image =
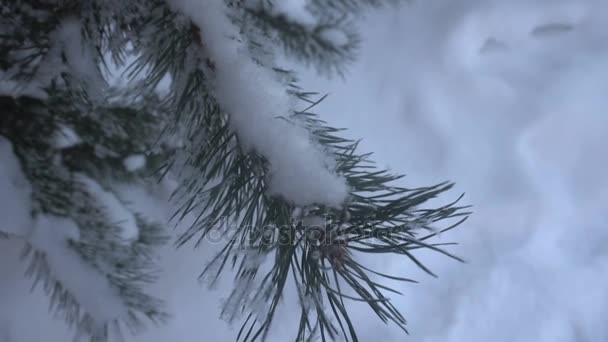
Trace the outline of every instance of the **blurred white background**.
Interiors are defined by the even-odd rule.
[[[304,89],[332,94],[318,109],[325,120],[337,126],[350,128],[349,137],[363,137],[363,149],[374,152],[379,164],[409,175],[402,182],[412,187],[448,180],[458,183],[449,200],[466,191],[465,203],[474,205],[474,215],[459,229],[441,236],[440,241],[461,243],[451,250],[469,261],[464,265],[440,255],[425,254],[423,258],[439,276],[438,280],[425,275],[404,259],[378,262],[391,271],[420,280],[420,284],[403,286],[404,296],[393,298],[409,320],[410,336],[380,322],[365,308],[354,310],[362,341],[471,342],[493,341],[568,342],[608,342],[608,205],[608,27],[608,2],[604,0],[417,0],[408,5],[369,12],[362,24],[364,39],[358,62],[350,67],[345,78],[328,80],[309,71],[302,75]],[[155,290],[168,300],[175,317],[168,325],[151,329],[134,340],[150,342],[232,341],[238,327],[231,328],[217,317],[221,298],[230,289],[229,279],[212,292],[195,281],[210,252],[186,249],[167,253],[166,276]],[[0,326],[10,327],[11,342],[66,341],[70,335],[61,320],[52,320],[47,313],[48,300],[38,292],[29,296],[30,280],[21,280],[21,268],[0,271],[7,278],[0,280]],[[288,341],[299,313],[288,303],[276,320],[272,341]],[[162,218],[163,206],[142,193],[130,193],[137,206]],[[16,258],[18,253],[0,241],[1,258]],[[0,268],[15,264],[2,262]]]

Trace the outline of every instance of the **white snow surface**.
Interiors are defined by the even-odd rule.
[[[333,94],[319,107],[325,118],[337,126],[351,128],[350,135],[365,138],[361,147],[374,153],[380,164],[408,174],[403,183],[412,187],[449,179],[457,182],[457,192],[466,192],[465,203],[475,204],[473,216],[460,229],[442,234],[440,242],[461,242],[453,251],[469,262],[464,265],[432,253],[418,253],[440,277],[433,280],[402,259],[369,258],[365,264],[420,280],[421,284],[400,286],[405,296],[393,298],[409,320],[409,337],[373,318],[369,309],[357,304],[350,307],[362,341],[471,342],[497,341],[502,342],[607,342],[608,291],[608,190],[606,140],[608,133],[608,44],[608,4],[603,0],[428,0],[370,13],[362,29],[364,37],[360,59],[351,69],[345,80],[324,81],[313,75],[304,75],[304,88]],[[212,292],[196,283],[196,274],[220,244],[196,251],[167,249],[163,263],[165,275],[153,290],[167,300],[175,318],[167,325],[151,329],[131,341],[162,342],[166,341],[232,340],[238,331],[218,319],[219,299],[231,290],[231,276]],[[64,341],[71,336],[62,322],[49,317],[42,293],[26,291],[30,282],[22,279],[22,269],[18,262],[18,250],[10,242],[0,241],[0,327],[10,327],[11,342]],[[269,341],[292,341],[297,302],[286,300],[287,308],[279,310]],[[157,218],[170,211],[144,193],[129,191],[133,203]]]
[[[216,66],[215,90],[218,101],[224,110],[229,113],[231,122],[241,140],[267,158],[271,165],[269,185],[271,191],[299,205],[321,203],[336,207],[341,206],[348,192],[344,179],[336,175],[333,171],[327,157],[314,143],[306,130],[281,118],[289,116],[294,109],[294,99],[285,92],[286,86],[277,80],[271,71],[264,69],[252,61],[244,45],[226,38],[237,34],[236,30],[225,14],[225,6],[223,1],[172,0],[174,6],[186,14],[200,27],[207,52]]]

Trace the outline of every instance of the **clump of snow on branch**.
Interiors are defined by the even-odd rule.
[[[226,8],[223,1],[174,0],[170,2],[182,13],[188,15],[201,31],[206,52],[215,65],[214,77],[215,95],[220,105],[230,116],[231,122],[241,141],[267,158],[271,165],[269,184],[270,191],[274,194],[282,196],[297,205],[305,205],[313,203],[321,203],[340,208],[347,195],[348,189],[343,178],[335,174],[328,162],[329,157],[319,149],[306,129],[283,118],[294,112],[295,99],[286,92],[285,85],[278,80],[271,70],[264,69],[252,60],[245,44],[229,37],[238,37],[238,32],[227,17]]]
[[[27,238],[34,248],[44,253],[50,271],[56,279],[60,281],[63,287],[76,297],[78,303],[99,323],[127,317],[128,311],[114,290],[110,286],[108,279],[100,273],[96,272],[91,266],[85,264],[79,254],[69,247],[69,240],[78,241],[79,237],[79,229],[73,221],[67,218],[49,215],[37,215],[31,228],[31,232]]]
[[[273,3],[273,8],[276,13],[286,16],[289,20],[308,27],[311,28],[317,25],[317,20],[307,8],[308,3],[309,5],[309,0],[281,0]]]
[[[146,163],[146,158],[144,155],[140,154],[136,154],[126,157],[123,161],[123,165],[127,171],[132,172],[134,172],[141,169],[145,167]]]
[[[105,190],[95,181],[83,175],[78,175],[77,177],[78,181],[85,185],[87,189],[101,205],[105,212],[109,217],[110,222],[118,225],[122,228],[121,233],[121,238],[126,242],[130,242],[136,240],[139,235],[139,231],[135,217],[121,202],[113,193]]]
[[[327,43],[333,46],[337,47],[346,46],[349,42],[349,38],[346,33],[342,30],[335,28],[325,28],[320,31],[320,37]]]
[[[30,199],[31,188],[21,170],[20,164],[12,150],[12,144],[4,138],[0,137],[0,220],[0,233],[12,235],[23,236],[28,230],[32,223],[31,211],[32,211]]]

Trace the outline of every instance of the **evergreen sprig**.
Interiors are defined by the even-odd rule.
[[[198,187],[188,186],[183,188],[191,191],[177,214],[181,218],[191,213],[197,218],[179,241],[180,245],[197,236],[197,246],[211,233],[223,232],[225,246],[203,270],[201,277],[210,276],[212,285],[226,269],[227,265],[236,270],[235,281],[239,284],[257,284],[253,286],[236,286],[224,312],[233,319],[246,312],[248,316],[239,334],[239,340],[248,341],[266,337],[288,280],[292,278],[303,296],[309,296],[314,304],[315,319],[309,310],[302,310],[297,340],[304,341],[306,336],[317,329],[324,340],[335,338],[340,332],[348,340],[357,341],[356,331],[348,314],[345,302],[351,300],[367,302],[371,308],[383,321],[395,323],[405,330],[405,319],[384,293],[397,291],[373,280],[375,275],[392,280],[413,281],[406,278],[381,273],[363,266],[353,255],[363,259],[365,254],[403,255],[429,274],[435,276],[414,254],[414,250],[426,248],[459,260],[441,247],[448,245],[426,242],[438,233],[452,229],[464,221],[469,213],[464,210],[468,207],[455,205],[460,199],[438,208],[423,208],[424,203],[451,189],[453,183],[441,183],[430,187],[409,189],[393,185],[402,176],[390,174],[387,170],[378,169],[369,159],[370,155],[357,153],[358,142],[345,139],[337,134],[343,130],[330,127],[309,110],[319,102],[314,102],[308,110],[291,114],[289,120],[309,128],[320,144],[332,152],[337,163],[336,171],[345,177],[351,190],[349,202],[340,210],[322,206],[305,207],[305,217],[294,217],[294,211],[301,210],[286,201],[268,194],[266,182],[268,169],[267,161],[254,153],[241,150],[237,138],[227,129],[217,136],[224,140],[213,141],[198,160],[205,182],[198,182]],[[274,256],[273,268],[261,276],[260,265],[252,265],[250,259],[256,255]],[[323,217],[327,221],[321,226],[307,226],[302,223],[307,217]],[[260,318],[256,303],[271,303],[265,316]],[[310,94],[300,93],[298,98],[309,102]],[[337,329],[331,318],[337,318],[341,331]],[[329,314],[324,308],[328,303],[332,310]],[[444,222],[449,222],[445,228],[436,228]],[[255,277],[262,277],[261,283],[255,283]],[[232,176],[218,178],[218,174]]]

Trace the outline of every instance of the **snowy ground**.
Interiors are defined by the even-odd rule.
[[[406,185],[423,185],[446,179],[457,181],[457,191],[466,191],[465,201],[475,205],[475,214],[461,229],[440,238],[461,243],[456,251],[470,262],[462,265],[440,256],[426,256],[440,279],[426,277],[398,259],[389,268],[418,278],[422,284],[406,286],[406,296],[396,299],[409,319],[411,335],[407,337],[367,317],[368,311],[357,311],[362,342],[382,338],[389,341],[445,342],[477,341],[608,342],[608,305],[608,253],[604,245],[608,242],[608,153],[603,149],[608,132],[608,3],[604,0],[557,1],[523,0],[424,0],[397,10],[381,10],[370,15],[366,23],[363,51],[358,63],[352,66],[345,80],[326,81],[311,74],[304,78],[305,88],[333,93],[320,108],[326,119],[338,126],[350,127],[352,137],[365,137],[363,148],[374,152],[381,164],[407,173]],[[222,289],[210,293],[194,281],[207,253],[184,250],[169,255],[166,266],[171,272],[156,289],[168,299],[176,318],[167,326],[151,330],[134,341],[231,341],[235,333],[216,317]],[[29,282],[20,280],[20,270],[11,262],[18,250],[0,242],[0,331],[9,326],[10,342],[66,341],[64,323],[51,321],[46,313],[47,301],[41,294],[28,295]],[[288,310],[279,319],[273,341],[285,341],[284,332],[296,325]],[[139,205],[163,212],[142,193]],[[0,335],[0,342],[9,341],[8,337]]]

